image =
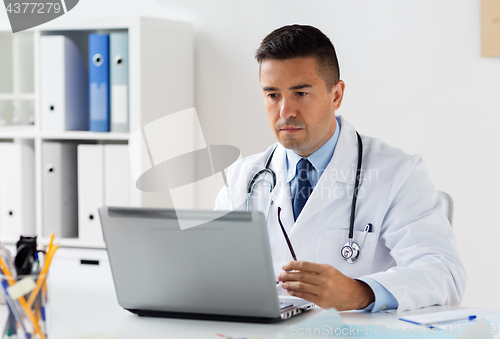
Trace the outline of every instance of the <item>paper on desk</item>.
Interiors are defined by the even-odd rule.
[[[436,312],[416,315],[406,316],[401,317],[400,319],[404,319],[408,321],[415,322],[423,325],[428,324],[436,324],[441,323],[451,318],[465,318],[474,315],[480,317],[495,319],[500,319],[500,311],[483,309],[462,309],[458,310],[441,312]],[[460,323],[471,323],[468,321],[463,321]]]
[[[484,339],[492,339],[494,338],[490,329],[488,322],[483,318],[479,318],[475,323],[473,326],[467,326],[463,332],[459,337],[458,339],[475,339],[479,338]]]
[[[401,317],[405,319],[421,323],[434,324],[443,332],[458,334],[460,339],[473,339],[478,338],[487,339],[491,338],[500,339],[500,310],[482,309],[461,309],[459,310],[440,312],[436,312],[418,315]],[[473,315],[477,316],[477,319],[473,321],[459,321],[437,324],[441,319],[467,317]]]

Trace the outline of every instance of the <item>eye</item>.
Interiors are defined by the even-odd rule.
[[[309,93],[305,92],[297,92],[297,95],[301,97],[303,97],[307,95]]]
[[[278,98],[279,94],[277,93],[269,93],[268,96],[269,98],[274,99]]]

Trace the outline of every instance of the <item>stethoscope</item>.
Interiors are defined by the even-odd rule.
[[[355,263],[359,258],[361,249],[363,246],[366,234],[371,231],[372,224],[367,224],[364,229],[361,244],[361,246],[353,241],[354,227],[355,213],[361,173],[363,146],[360,135],[356,132],[358,143],[358,160],[357,167],[354,190],[352,200],[350,218],[350,224],[348,238],[348,242],[341,248],[340,253],[341,257],[348,263]],[[257,183],[262,182],[269,184],[271,194],[276,185],[276,173],[268,167],[279,144],[274,147],[274,148],[266,160],[265,167],[253,175],[247,186],[247,191],[246,210],[249,211],[250,200],[254,188]],[[273,203],[273,199],[270,200],[266,217],[266,224],[269,216],[271,207]],[[259,177],[266,174],[271,175],[271,180],[267,180],[266,177],[259,179]]]

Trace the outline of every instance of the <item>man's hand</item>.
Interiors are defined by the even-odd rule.
[[[375,301],[374,293],[366,283],[347,277],[331,266],[326,264],[320,264],[303,261],[289,261],[282,266],[285,272],[281,272],[278,276],[278,280],[282,281],[282,288],[286,289],[289,294],[310,301],[323,308],[329,308],[333,307],[340,311],[346,310],[361,309],[366,307],[370,304]]]

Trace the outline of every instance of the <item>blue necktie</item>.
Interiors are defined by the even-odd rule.
[[[298,163],[296,168],[298,180],[297,190],[293,199],[293,204],[294,220],[296,220],[300,214],[310,195],[312,191],[312,188],[307,176],[308,171],[312,168],[312,165],[307,158],[302,158]]]

